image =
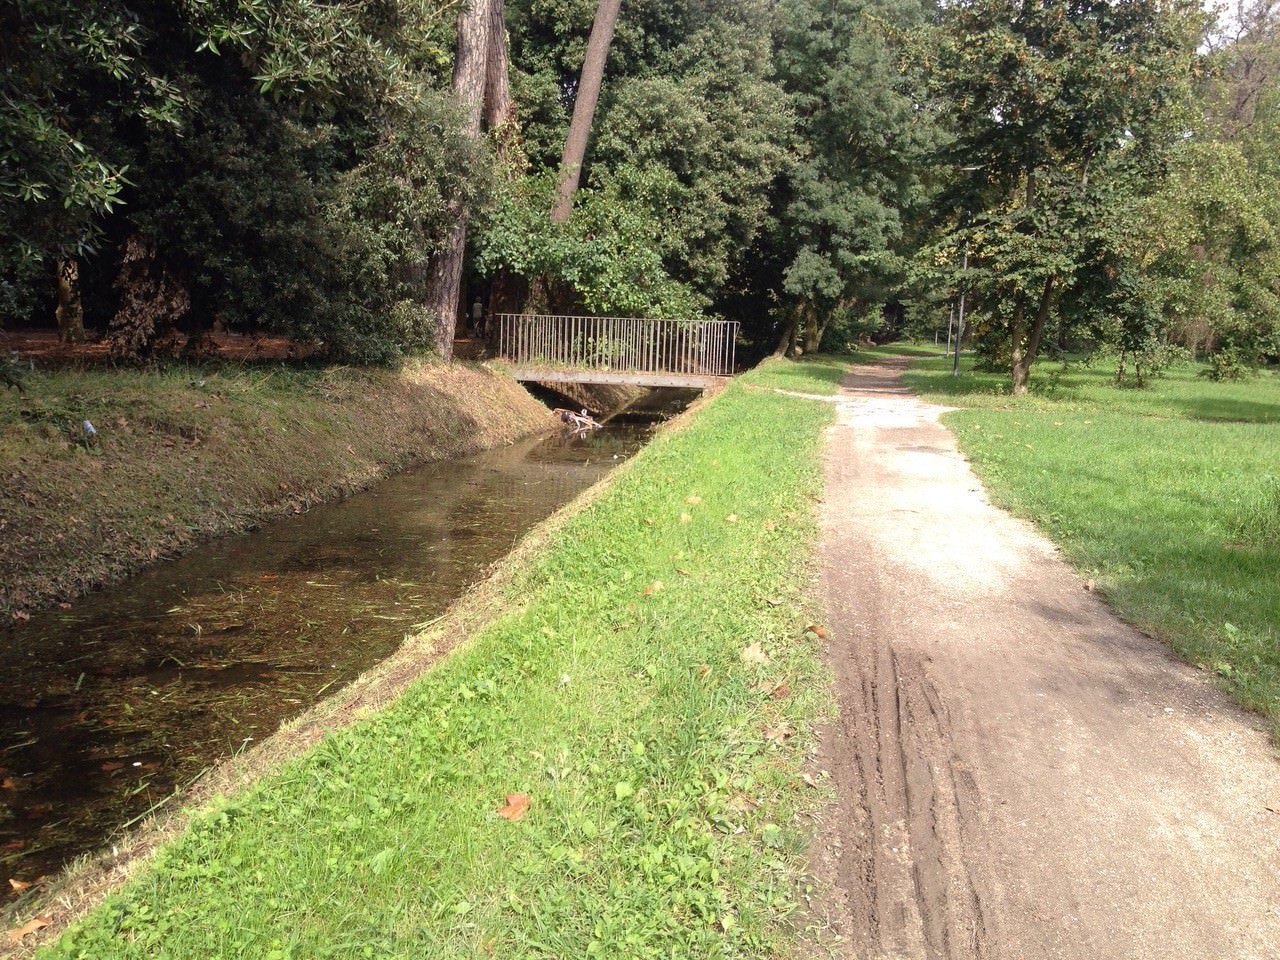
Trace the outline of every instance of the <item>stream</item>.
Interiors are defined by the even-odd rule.
[[[652,423],[615,423],[586,436],[537,438],[465,460],[428,465],[383,481],[371,490],[244,535],[220,540],[172,562],[159,564],[121,585],[0,629],[6,663],[0,685],[0,878],[29,883],[54,872],[78,854],[94,851],[220,760],[273,733],[279,725],[340,688],[394,651],[408,634],[437,617],[528,531],[644,444]]]

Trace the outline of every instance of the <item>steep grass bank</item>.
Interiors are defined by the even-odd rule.
[[[686,429],[661,435],[574,517],[554,524],[541,549],[508,575],[496,600],[507,612],[484,624],[453,618],[417,642],[446,644],[467,630],[467,642],[383,711],[329,735],[309,754],[197,815],[189,831],[44,957],[405,957],[762,957],[784,948],[806,836],[795,818],[821,796],[803,775],[810,724],[826,702],[807,566],[815,537],[822,428],[831,420],[830,406],[759,389],[780,379],[774,364],[705,404]],[[811,392],[831,392],[828,369],[787,364],[787,385]]]
[[[76,595],[195,543],[349,493],[412,463],[462,455],[503,443],[550,425],[550,414],[515,383],[481,368],[419,364],[396,371],[345,367],[295,369],[228,365],[211,368],[176,366],[151,370],[37,372],[24,376],[25,394],[6,388],[0,397],[0,614],[20,615],[25,608]]]
[[[966,372],[958,381],[951,379],[949,360],[922,360],[907,377],[909,386],[934,400],[966,407],[945,418],[996,502],[1035,522],[1126,619],[1166,639],[1181,656],[1215,673],[1240,703],[1267,716],[1280,732],[1280,379],[1271,373],[1249,382],[1218,384],[1202,378],[1194,365],[1180,366],[1142,390],[1115,388],[1108,368],[1040,364],[1036,392],[1024,398],[1009,398],[1004,377]]]

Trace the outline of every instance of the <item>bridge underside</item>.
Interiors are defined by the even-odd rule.
[[[649,372],[621,372],[593,370],[553,370],[519,367],[509,371],[516,380],[552,383],[577,383],[622,384],[658,387],[678,387],[694,389],[708,389],[728,382],[729,377],[705,375]]]

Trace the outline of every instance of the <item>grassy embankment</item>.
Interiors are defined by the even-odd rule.
[[[199,541],[342,495],[415,462],[458,456],[512,440],[551,425],[549,412],[512,381],[480,368],[421,364],[395,371],[345,367],[288,368],[281,366],[170,366],[153,369],[35,371],[24,375],[25,392],[0,390],[0,614],[72,597],[92,586],[117,579],[149,561]],[[91,422],[96,434],[88,436],[82,422]]]
[[[945,418],[996,501],[1039,525],[1124,618],[1166,639],[1181,656],[1217,674],[1240,703],[1267,716],[1280,734],[1280,380],[1273,373],[1242,383],[1215,383],[1199,377],[1195,365],[1180,366],[1142,390],[1115,388],[1110,367],[1039,363],[1031,396],[1015,399],[1008,395],[1007,378],[965,371],[957,383],[950,376],[950,362],[937,357],[920,362],[907,377],[908,385],[931,399],[965,408]]]
[[[318,748],[247,790],[197,815],[187,834],[43,956],[207,958],[432,957],[761,957],[786,941],[806,836],[795,817],[821,797],[802,776],[812,721],[826,704],[807,565],[815,538],[821,432],[833,413],[827,405],[750,388],[751,384],[830,392],[842,363],[770,364],[709,402],[687,428],[661,435],[578,514],[553,528],[545,549],[514,573],[505,591],[506,613],[481,629],[387,709],[328,736]]]

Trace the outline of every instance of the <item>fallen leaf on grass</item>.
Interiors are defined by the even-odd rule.
[[[23,881],[12,878],[10,878],[9,883],[13,891],[18,892],[24,891],[33,885],[29,882]]]
[[[738,522],[738,518],[736,514],[731,513],[724,518],[727,523],[734,524]]]
[[[766,603],[770,606],[774,606],[774,607],[782,605],[785,601],[781,598],[766,598]]]
[[[788,739],[796,733],[796,729],[790,723],[783,721],[775,726],[767,727],[763,731],[766,739],[780,746]]]
[[[16,610],[12,612],[12,618],[17,621],[25,622],[30,620],[30,614],[22,610]]]
[[[645,518],[644,523],[648,526],[653,526],[656,521],[652,518]]]
[[[507,805],[499,809],[497,813],[504,818],[514,822],[522,819],[525,815],[530,804],[530,797],[526,794],[507,794]]]
[[[706,664],[701,664],[697,669],[697,673],[699,677],[706,677],[711,671],[711,667]]]
[[[827,632],[825,627],[813,623],[805,628],[805,632],[810,632],[822,639],[827,639]]]
[[[802,782],[815,789],[819,786],[812,774],[806,772],[801,775]]]
[[[680,524],[688,524],[692,522],[692,517],[688,512],[683,512],[680,516]]]
[[[762,665],[769,663],[769,656],[761,647],[758,641],[743,649],[740,654],[741,658],[745,663]]]
[[[43,917],[37,916],[22,926],[8,931],[9,938],[15,943],[19,943],[29,935],[45,927],[49,926],[50,921]]]
[[[686,503],[693,505],[701,504],[702,498],[696,495],[692,495],[686,498]]]
[[[642,592],[643,596],[651,596],[665,589],[663,582],[659,580],[655,580],[650,585],[646,586]]]
[[[678,567],[674,567],[675,571],[679,574],[686,577],[691,576],[690,572],[688,570]]]
[[[102,762],[99,769],[103,772],[110,773],[123,769],[125,763],[114,761]]]
[[[769,696],[773,699],[785,699],[790,695],[791,691],[789,684],[785,681],[781,681],[770,691]]]

